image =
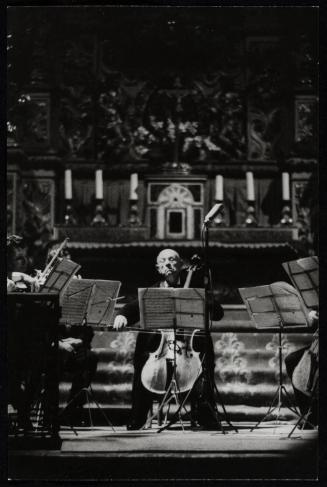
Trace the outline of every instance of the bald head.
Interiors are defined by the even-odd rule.
[[[169,249],[164,249],[158,254],[157,259],[156,267],[160,275],[164,277],[171,285],[177,282],[182,266],[182,261],[179,255],[175,250]]]

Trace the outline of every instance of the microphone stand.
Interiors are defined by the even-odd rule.
[[[225,422],[236,432],[238,432],[237,428],[229,421],[225,407],[213,377],[210,376],[209,358],[210,338],[210,308],[209,303],[212,303],[212,292],[210,288],[210,277],[209,254],[209,229],[210,221],[205,220],[203,225],[204,231],[204,278],[205,300],[205,312],[204,316],[205,334],[205,353],[203,365],[204,389],[204,395],[206,400],[214,399],[216,394],[223,410]],[[214,409],[215,416],[217,417],[217,423],[221,425],[223,434],[226,434],[222,424],[219,420],[220,414],[215,400],[213,407],[209,404],[211,409]]]

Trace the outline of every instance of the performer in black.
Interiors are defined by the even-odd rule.
[[[96,373],[98,361],[98,357],[95,351],[91,347],[91,345],[94,334],[92,327],[85,325],[81,323],[81,325],[59,325],[58,330],[59,378],[62,379],[65,373],[69,373],[72,377],[72,382],[67,402],[68,406],[65,410],[65,417],[69,424],[73,424],[78,425],[83,422],[83,412],[82,408],[86,400],[85,394],[79,394],[80,391],[89,387]],[[55,244],[48,252],[47,265],[59,249],[59,244]],[[62,249],[57,256],[57,259],[67,258],[70,259],[70,255],[67,249]],[[53,359],[50,355],[49,365],[49,370],[54,366]]]
[[[8,369],[9,373],[8,382],[8,403],[12,405],[17,412],[17,425],[25,430],[31,430],[33,427],[30,417],[30,412],[33,401],[35,398],[40,380],[40,373],[43,364],[42,355],[39,350],[43,343],[41,339],[35,340],[35,334],[32,333],[30,325],[33,314],[33,310],[28,304],[24,306],[15,305],[15,310],[9,311],[9,316],[13,318],[13,322],[9,323],[7,340],[8,360]],[[17,235],[9,235],[7,238],[7,293],[18,292],[37,292],[40,287],[37,278],[33,277],[26,273],[27,269],[27,261],[23,247],[23,238]],[[42,320],[42,311],[33,320],[33,325],[37,319]],[[24,260],[24,265],[18,265]]]
[[[30,420],[30,415],[33,403],[41,389],[42,375],[45,374],[43,405],[45,417],[45,422],[49,422],[49,403],[52,399],[52,369],[57,366],[52,342],[45,344],[35,336],[31,338],[29,330],[36,321],[42,322],[42,310],[40,309],[37,316],[30,313],[26,306],[20,310],[17,316],[17,322],[21,323],[20,336],[15,336],[11,332],[8,347],[10,380],[9,385],[9,401],[17,411],[19,426],[26,430],[32,430],[33,426]],[[72,375],[72,382],[68,398],[69,406],[65,412],[70,424],[82,421],[82,407],[85,400],[85,395],[77,395],[80,390],[89,386],[96,372],[98,360],[97,354],[91,349],[91,344],[94,333],[92,328],[81,324],[81,326],[58,325],[58,331],[59,379],[66,372]],[[24,292],[28,291],[37,292],[44,282],[39,270],[34,278],[26,273],[16,271],[16,257],[22,244],[22,237],[10,235],[7,239],[7,292]],[[59,246],[55,246],[48,252],[47,263],[50,261]],[[58,260],[63,257],[65,253],[61,252],[57,255]],[[47,351],[43,350],[46,345]]]
[[[310,346],[305,347],[295,351],[286,356],[285,363],[288,376],[291,380],[297,405],[302,415],[307,413],[311,404],[311,411],[307,420],[303,426],[306,428],[310,428],[310,423],[317,426],[318,420],[318,411],[317,396],[312,398],[311,391],[318,372],[318,344],[313,343],[318,340],[317,333],[319,318],[319,314],[317,310],[311,310],[309,313],[309,317],[314,332],[313,342]],[[302,382],[307,385],[301,391],[294,382],[294,373],[298,366],[301,370],[297,369],[297,374],[304,377]],[[301,360],[307,352],[309,360]]]
[[[148,413],[151,407],[154,395],[144,387],[141,380],[142,369],[148,358],[150,353],[156,350],[160,341],[160,333],[150,333],[140,332],[137,338],[134,357],[134,374],[132,394],[132,413],[127,429],[133,430],[142,428],[146,422]],[[191,395],[192,417],[193,426],[197,424],[204,429],[219,429],[219,422],[215,412],[214,397],[207,397],[203,373],[197,380]],[[158,254],[156,268],[162,278],[151,287],[183,287],[185,277],[182,270],[183,262],[178,253],[171,249],[165,249]],[[139,321],[140,315],[138,299],[126,304],[115,319],[114,329],[118,330],[134,324]],[[212,341],[210,338],[209,350],[205,349],[205,337],[198,332],[193,342],[195,350],[200,352],[200,359],[207,353],[210,380],[214,381],[214,353]],[[223,316],[223,309],[217,302],[211,308],[211,319],[220,320]],[[196,282],[192,282],[192,287],[203,287],[203,280]],[[178,334],[178,339],[182,338]]]

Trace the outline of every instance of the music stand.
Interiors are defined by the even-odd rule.
[[[282,265],[296,288],[298,289],[307,308],[317,308],[319,305],[319,262],[317,256],[313,256],[283,263]]]
[[[301,297],[295,288],[286,282],[277,282],[272,284],[248,288],[240,288],[239,291],[249,313],[257,329],[278,330],[278,349],[279,371],[279,382],[276,391],[265,415],[250,431],[255,429],[277,408],[276,423],[278,421],[283,400],[283,394],[288,403],[284,405],[299,417],[298,411],[292,407],[290,397],[283,383],[283,374],[282,337],[285,327],[298,328],[309,327],[310,325]]]
[[[180,403],[178,398],[181,393],[176,372],[176,350],[177,338],[176,340],[177,329],[204,329],[204,289],[182,288],[142,288],[138,290],[139,295],[140,313],[140,324],[143,329],[149,328],[156,330],[173,330],[174,343],[173,352],[167,360],[167,368],[169,368],[171,373],[169,380],[169,384],[162,392],[164,395],[162,400],[158,407],[158,411],[149,418],[150,422],[156,415],[160,416],[166,406],[170,407],[170,402],[175,401],[177,408],[173,420],[163,427],[158,430],[158,433],[166,429],[178,420],[184,430],[181,414],[182,408],[188,413],[185,406],[185,402],[193,387],[193,384],[185,399]],[[166,415],[167,419],[169,408]]]
[[[204,328],[205,334],[206,352],[208,352],[210,340],[210,328],[211,322],[210,311],[210,305],[213,301],[213,295],[211,275],[211,271],[209,261],[209,232],[210,224],[215,215],[217,215],[223,211],[223,204],[218,202],[205,217],[202,228],[202,242],[204,254],[204,278],[205,300],[205,305]],[[206,353],[204,357],[203,368],[203,374],[206,391],[206,394],[214,398],[216,394],[218,398],[224,414],[225,420],[230,427],[236,432],[238,432],[237,428],[232,424],[228,418],[226,409],[221,397],[220,393],[214,380],[210,375],[209,371],[208,354]],[[225,430],[222,423],[219,419],[220,413],[217,406],[217,402],[215,401],[213,409],[210,405],[210,409],[215,413],[217,426],[220,426],[223,434],[225,434]]]
[[[69,284],[73,277],[78,271],[81,267],[80,265],[66,258],[63,258],[55,263],[50,273],[47,277],[45,281],[40,290],[40,293],[53,293],[51,292],[59,293],[59,300],[61,305],[63,296]]]
[[[114,281],[87,279],[73,279],[69,284],[63,297],[62,306],[62,315],[61,322],[73,326],[90,326],[96,330],[107,330],[112,321],[115,305],[121,284],[119,281]],[[81,395],[85,395],[88,408],[89,417],[91,428],[93,424],[91,413],[91,403],[93,402],[101,412],[107,424],[115,431],[112,424],[96,399],[91,385],[81,389],[67,404],[62,413]]]

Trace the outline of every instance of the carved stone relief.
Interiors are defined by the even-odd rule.
[[[7,235],[15,234],[16,230],[16,205],[17,191],[16,187],[17,183],[16,178],[16,174],[10,173],[7,176]]]
[[[33,258],[36,263],[44,256],[45,250],[49,241],[52,236],[54,221],[54,181],[49,179],[27,178],[22,181],[22,203],[21,220],[20,224],[21,228],[21,234],[29,248]]]

